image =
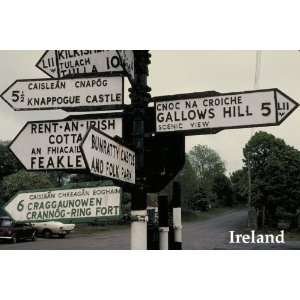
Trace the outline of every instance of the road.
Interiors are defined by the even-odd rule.
[[[204,221],[194,221],[183,224],[183,248],[186,250],[200,250],[223,249],[300,249],[299,242],[297,243],[282,246],[274,245],[232,245],[228,244],[229,238],[229,230],[239,231],[246,227],[247,219],[247,210],[238,210],[240,211],[228,212]],[[40,238],[34,242],[21,242],[14,244],[0,243],[0,250],[22,249],[26,250],[117,250],[130,249],[130,234],[129,225],[124,227],[112,229],[98,233],[86,234],[72,234],[68,237],[64,239],[46,239]]]
[[[229,236],[229,230],[235,230],[237,231],[247,226],[247,210],[240,210],[234,212],[226,213],[212,218],[205,221],[198,221],[185,223],[183,229],[183,245],[184,249],[191,250],[201,250],[220,249],[224,248],[228,246]]]
[[[130,240],[129,227],[124,225],[124,228],[105,231],[99,233],[85,234],[72,234],[63,239],[57,238],[53,238],[49,239],[39,238],[34,242],[31,241],[19,242],[15,244],[0,244],[0,250],[11,249],[36,250],[123,250],[130,249]]]

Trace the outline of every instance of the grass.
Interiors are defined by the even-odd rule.
[[[291,231],[289,232],[285,231],[285,234],[286,240],[293,241],[300,241],[300,232],[298,231]]]
[[[243,207],[237,206],[239,207],[225,207],[211,208],[210,210],[206,211],[182,211],[182,221],[184,222],[203,221],[217,216],[226,213],[234,212],[241,209]]]

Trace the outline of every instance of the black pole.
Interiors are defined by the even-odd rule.
[[[173,229],[172,231],[174,235],[174,242],[172,246],[172,249],[177,250],[181,250],[182,248],[182,232],[181,211],[181,187],[179,182],[175,181],[173,184],[172,202],[173,212]]]
[[[158,195],[158,205],[159,225],[159,240],[160,250],[168,250],[169,248],[169,241],[168,243],[169,237],[169,218],[168,209],[169,205],[168,200],[168,196],[164,195],[160,195],[159,197]]]
[[[144,130],[145,110],[151,97],[149,93],[152,90],[147,86],[148,66],[150,63],[150,55],[148,50],[142,50],[140,51],[134,51],[135,63],[135,77],[133,86],[129,89],[133,112],[133,130],[132,134],[133,138],[133,144],[136,154],[136,183],[132,192],[132,204],[131,213],[132,217],[131,230],[131,249],[136,249],[147,250],[147,196],[145,188],[144,155],[144,136],[145,132]]]

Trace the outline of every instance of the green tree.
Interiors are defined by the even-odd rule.
[[[70,182],[73,183],[89,182],[98,181],[107,181],[104,179],[99,179],[99,176],[86,172],[81,172],[83,173],[72,174],[72,176],[70,178]]]
[[[230,176],[230,180],[231,180],[234,197],[236,202],[239,203],[243,203],[243,204],[247,203],[248,197],[248,177],[247,170],[248,169],[244,168],[243,169],[237,170],[233,172]]]
[[[208,209],[207,205],[211,202],[211,195],[208,195],[208,192],[205,190],[200,186],[197,190],[197,193],[194,194],[192,199],[191,201],[190,208],[194,210],[206,210]]]
[[[256,207],[259,211],[263,211],[262,218],[271,225],[276,222],[276,213],[279,208],[291,213],[295,213],[300,206],[300,152],[292,147],[287,145],[282,139],[277,138],[272,135],[265,132],[258,132],[252,137],[243,150],[245,164],[250,167],[251,179],[251,192],[252,205]]]
[[[3,177],[14,173],[21,169],[22,169],[22,165],[19,162],[9,150],[8,147],[8,142],[1,142],[0,145],[0,182],[3,178]]]
[[[219,205],[224,206],[233,206],[234,202],[234,197],[232,185],[230,179],[226,176],[223,174],[221,174],[216,176],[215,175],[213,183],[212,190],[216,195]]]
[[[193,201],[198,201],[199,195],[205,194],[204,199],[210,203],[214,206],[219,204],[216,193],[213,190],[213,186],[214,180],[217,176],[224,175],[225,171],[225,164],[222,160],[217,152],[205,145],[195,145],[189,153],[189,157],[192,167],[197,175],[198,185],[197,183],[198,196],[193,198]]]
[[[3,202],[7,201],[12,197],[19,191],[27,190],[31,190],[43,188],[53,188],[54,186],[49,177],[45,174],[40,173],[28,172],[24,170],[21,170],[16,173],[4,177],[1,186],[1,197]]]
[[[190,160],[189,162],[189,158],[186,154],[185,163],[185,164],[183,168],[178,174],[175,179],[175,180],[179,181],[181,185],[182,199],[182,207],[185,208],[192,208],[192,204],[191,202],[193,198],[193,195],[197,192],[198,186],[197,182],[197,177],[195,172],[191,165]]]
[[[69,174],[63,171],[51,171],[49,172],[45,172],[45,173],[51,181],[55,187],[62,187],[64,184],[65,179],[68,175]]]
[[[213,181],[216,176],[221,175],[225,173],[225,163],[221,159],[218,153],[212,149],[205,145],[195,145],[189,153],[189,158],[192,166],[195,171],[199,181],[202,186],[211,186]]]

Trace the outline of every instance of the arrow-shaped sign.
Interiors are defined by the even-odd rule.
[[[59,78],[74,77],[87,74],[96,74],[119,73],[123,71],[123,69],[120,63],[120,58],[115,50],[47,50],[35,66],[41,70],[52,78]]]
[[[95,187],[71,189],[57,189],[41,190],[21,192],[15,196],[5,205],[4,210],[17,222],[24,222],[57,221],[71,221],[76,223],[87,222],[88,219],[92,221],[99,218],[115,218],[120,216],[120,211],[121,189],[115,186],[105,186],[103,187]]]
[[[116,113],[112,114],[88,115],[75,116],[71,116],[63,120],[33,121],[26,124],[10,144],[9,148],[17,158],[23,165],[26,170],[85,170],[86,168],[79,146],[89,128],[93,126],[104,131],[109,135],[122,137],[123,128],[121,114]]]
[[[135,183],[135,152],[121,144],[107,135],[105,133],[94,128],[90,128],[83,140],[81,146],[82,153],[87,166],[92,174],[133,184]]]
[[[61,80],[50,79],[17,80],[0,95],[14,110],[39,110],[62,109],[69,111],[81,111],[95,109],[99,110],[104,109],[120,109],[124,102],[124,81],[123,77],[117,76],[107,77],[86,78],[60,79]]]
[[[134,85],[135,79],[134,53],[133,50],[117,50],[117,52],[119,56],[121,65],[122,65],[123,69],[131,84],[132,85]]]
[[[175,132],[180,132],[186,135],[193,135],[208,129],[228,129],[239,128],[272,126],[281,124],[298,106],[299,104],[278,89],[261,90],[221,94],[216,96],[204,97],[200,96],[195,93],[192,96],[188,94],[158,97],[152,98],[155,102],[156,116],[156,132],[160,133]]]

